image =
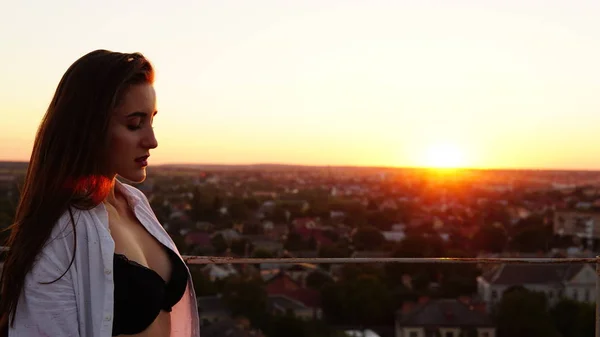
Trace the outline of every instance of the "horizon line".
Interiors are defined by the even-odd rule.
[[[174,162],[170,163],[153,164],[149,166],[150,170],[154,167],[158,168],[163,167],[199,167],[203,166],[222,167],[280,166],[287,167],[322,168],[351,168],[374,169],[424,170],[449,171],[545,171],[549,172],[553,171],[574,172],[600,172],[600,168],[543,168],[521,167],[436,167],[416,166],[372,165],[342,164],[303,164],[287,163],[265,162],[241,163],[220,163],[216,162],[206,163],[196,163]],[[28,165],[28,161],[18,160],[0,160],[0,165],[7,163]]]

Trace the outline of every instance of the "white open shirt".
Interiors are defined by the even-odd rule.
[[[26,278],[24,289],[17,306],[14,328],[9,328],[9,337],[112,337],[114,295],[113,268],[114,242],[109,232],[107,210],[102,202],[97,207],[87,211],[72,209],[76,225],[77,248],[74,263],[66,274],[59,280],[50,284],[39,284],[57,279],[67,268],[73,255],[74,235],[68,211],[60,218],[51,235]],[[179,254],[177,248],[155,216],[145,195],[135,187],[117,181],[116,186],[126,197],[136,216],[149,233],[161,243]],[[182,298],[173,308],[171,314],[171,337],[199,337],[200,333],[197,304],[192,281],[189,275],[187,288]]]

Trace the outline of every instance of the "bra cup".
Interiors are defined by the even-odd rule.
[[[114,307],[113,336],[124,334],[128,335],[141,333],[149,327],[162,310],[170,312],[175,304],[179,302],[186,290],[188,278],[187,268],[175,252],[167,249],[172,265],[172,271],[170,280],[167,284],[159,274],[153,270],[127,258],[121,254],[114,254]]]

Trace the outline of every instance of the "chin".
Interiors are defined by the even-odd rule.
[[[144,167],[143,169],[129,172],[124,172],[121,174],[119,174],[119,176],[133,183],[141,183],[145,181],[146,177],[146,170]]]

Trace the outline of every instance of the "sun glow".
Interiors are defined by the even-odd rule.
[[[466,161],[465,156],[462,150],[457,146],[453,144],[447,143],[441,143],[433,145],[426,150],[425,155],[425,166],[432,168],[460,168],[466,166]]]

